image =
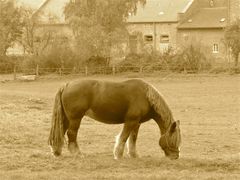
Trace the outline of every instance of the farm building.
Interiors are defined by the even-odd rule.
[[[188,9],[185,14],[182,14],[179,24],[177,27],[178,31],[178,44],[182,46],[189,44],[197,43],[205,51],[208,56],[212,56],[215,59],[226,59],[225,54],[226,56],[226,48],[223,41],[224,33],[224,29],[227,25],[228,21],[228,15],[227,0],[221,0],[215,1],[211,0],[209,1],[195,1]]]
[[[186,0],[182,1],[172,0],[173,1],[165,0],[148,0],[145,7],[139,7],[136,15],[129,18],[128,23],[129,30],[132,34],[130,37],[130,47],[133,52],[139,51],[139,41],[136,41],[137,37],[135,32],[141,32],[142,39],[145,44],[151,45],[153,49],[160,51],[166,50],[170,47],[176,48],[180,48],[192,43],[193,44],[197,43],[208,56],[221,61],[228,59],[227,55],[228,53],[223,41],[224,33],[224,29],[229,23],[234,21],[235,18],[240,17],[240,0]]]
[[[179,20],[179,13],[184,13],[194,0],[180,0],[182,1],[176,0],[147,0],[145,6],[139,5],[136,15],[129,16],[128,22],[128,29],[131,35],[130,38],[130,47],[131,51],[136,52],[140,52],[140,47],[139,49],[140,44],[137,40],[141,39],[143,42],[143,46],[152,46],[152,49],[160,51],[164,51],[170,47],[170,46],[176,48],[177,46],[177,28]]]
[[[190,43],[199,44],[209,57],[213,57],[218,61],[225,61],[228,57],[228,52],[223,42],[224,28],[238,17],[240,17],[240,0],[159,0],[146,0],[145,7],[139,4],[136,15],[130,14],[126,24],[130,34],[128,48],[127,52],[133,52],[137,53],[142,51],[142,48],[163,52],[170,48],[177,49],[187,45]],[[73,32],[66,20],[64,13],[64,7],[70,0],[47,0],[43,2],[35,12],[33,16],[38,25],[38,31],[42,32],[50,30],[69,38],[73,38]]]
[[[34,21],[37,22],[39,28],[41,29],[43,28],[54,31],[56,33],[70,37],[73,35],[72,32],[71,28],[70,28],[65,19],[64,11],[65,5],[70,1],[68,0],[45,0],[47,1],[43,2],[41,6],[34,12],[33,17]]]

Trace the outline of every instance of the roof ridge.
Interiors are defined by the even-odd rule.
[[[33,12],[33,15],[34,17],[36,13],[37,14],[47,3],[51,0],[47,0],[43,1],[40,5],[36,10],[36,11]]]
[[[227,7],[226,6],[222,6],[220,7],[204,7],[199,9],[227,9]]]
[[[180,13],[185,13],[191,6],[194,1],[195,0],[192,0],[188,2],[188,3],[183,9]]]

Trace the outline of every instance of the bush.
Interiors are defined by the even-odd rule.
[[[152,52],[150,53],[145,51],[144,53],[140,54],[136,54],[132,53],[127,55],[124,61],[117,65],[122,66],[128,66],[129,68],[129,70],[138,68],[142,67],[143,69],[143,71],[151,72],[155,71],[168,70],[169,68],[169,62],[171,62],[171,59],[175,56],[174,52],[172,48],[169,48],[169,50],[163,53],[157,52]]]
[[[124,60],[120,62],[117,66],[117,71],[120,72],[132,71],[136,71],[136,69],[139,69],[142,63],[141,61],[142,57],[140,54],[135,53],[131,53],[127,55]]]
[[[89,58],[85,63],[87,66],[92,67],[108,67],[109,65],[109,58],[107,58],[99,56],[93,56]]]
[[[19,63],[20,65],[23,59],[23,57],[19,57],[13,56],[9,57],[7,56],[0,56],[0,73],[11,73],[13,72],[14,66],[19,66]]]
[[[143,67],[143,70],[149,72],[165,70],[170,70],[174,72],[184,72],[182,71],[194,73],[211,68],[211,64],[210,63],[202,52],[200,46],[196,45],[191,45],[178,52],[176,52],[173,48],[169,48],[167,52],[161,53],[157,52],[138,54],[130,54],[126,56],[125,60],[120,63],[119,66],[129,66],[129,70],[133,69],[135,67]]]
[[[187,72],[191,72],[195,73],[200,71],[203,70],[212,68],[210,63],[207,59],[206,57],[201,50],[199,46],[189,45],[191,46],[189,46],[182,50],[182,52],[177,53],[177,55],[173,58],[171,62],[168,61],[169,66],[172,71],[180,72],[184,71]]]

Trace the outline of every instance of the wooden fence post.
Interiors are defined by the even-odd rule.
[[[142,73],[143,71],[143,67],[141,65],[140,68],[139,73]]]
[[[88,76],[88,68],[89,67],[85,66],[85,75]]]
[[[73,69],[73,73],[76,74],[77,73],[76,69],[76,66],[74,66]]]
[[[59,68],[59,73],[61,77],[62,75],[62,68]]]
[[[13,74],[13,79],[16,80],[16,65],[14,65]]]
[[[37,63],[36,70],[36,75],[38,78],[39,74],[39,65]]]
[[[112,66],[112,71],[113,75],[115,75],[116,71],[115,65]]]

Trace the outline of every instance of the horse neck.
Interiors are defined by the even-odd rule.
[[[159,126],[161,131],[161,134],[165,134],[171,125],[174,121],[172,113],[168,105],[161,94],[157,89],[150,85],[148,87],[148,91],[147,96],[149,100],[149,101],[153,108],[155,112],[156,116],[155,120]]]
[[[171,125],[174,121],[172,117],[170,118],[162,118],[161,115],[157,114],[157,116],[155,116],[154,120],[155,120],[159,127],[161,132],[161,135],[165,134],[167,132]]]

